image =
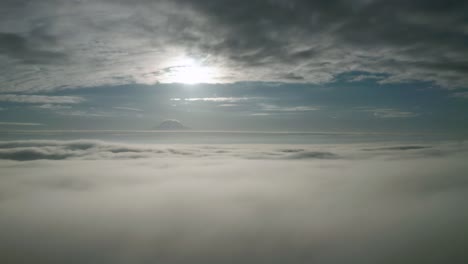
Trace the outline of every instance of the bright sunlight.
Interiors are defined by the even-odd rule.
[[[170,82],[189,84],[208,83],[213,83],[216,76],[216,69],[202,65],[201,63],[191,58],[183,57],[174,61],[173,66],[171,66],[167,76],[167,81]]]

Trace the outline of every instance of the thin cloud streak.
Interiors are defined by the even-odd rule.
[[[205,97],[203,98],[172,98],[169,100],[174,101],[183,101],[194,102],[198,101],[207,102],[231,102],[229,103],[242,102],[256,100],[262,99],[264,98],[254,97]]]
[[[39,123],[35,123],[19,122],[0,122],[0,126],[41,126],[44,124]]]
[[[133,111],[140,112],[144,112],[144,110],[136,108],[126,107],[112,107],[113,109],[122,110]]]
[[[18,103],[41,104],[77,104],[83,102],[84,98],[76,96],[56,96],[34,95],[28,95],[8,94],[0,94],[0,102],[11,102]]]

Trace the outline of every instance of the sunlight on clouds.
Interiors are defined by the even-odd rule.
[[[209,67],[204,65],[200,62],[188,57],[180,57],[171,62],[171,66],[169,67],[163,82],[178,83],[190,84],[207,83],[214,83],[219,71],[213,67]]]

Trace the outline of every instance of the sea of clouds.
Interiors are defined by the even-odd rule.
[[[31,140],[29,141],[0,141],[0,263],[287,263],[466,263],[468,243],[468,146],[466,142],[411,144],[382,143],[327,145],[136,145],[86,140],[68,141]]]

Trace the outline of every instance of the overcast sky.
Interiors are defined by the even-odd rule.
[[[88,0],[64,1],[0,0],[0,129],[149,129],[166,119],[177,119],[196,130],[274,130],[405,131],[462,133],[467,132],[468,108],[468,3],[464,1],[386,1],[382,0],[324,1],[240,0],[160,1],[138,0],[132,1]]]

